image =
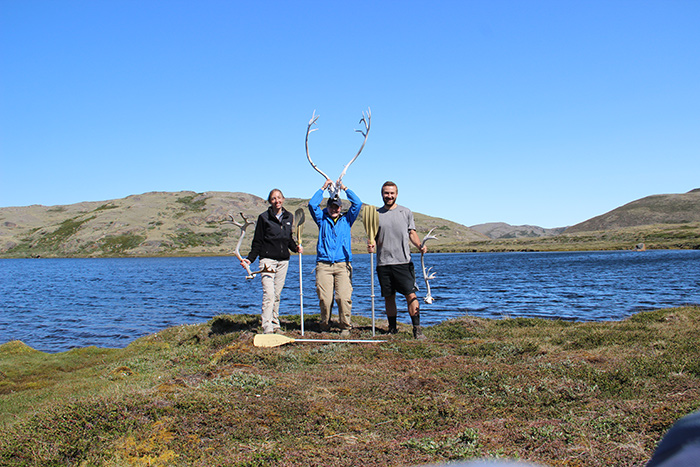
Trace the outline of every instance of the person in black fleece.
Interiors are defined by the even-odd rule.
[[[292,214],[283,208],[284,197],[280,189],[273,189],[268,196],[269,209],[258,216],[250,253],[241,262],[242,267],[248,266],[259,257],[260,267],[275,272],[262,272],[261,277],[263,291],[262,308],[262,323],[263,333],[280,332],[279,309],[281,292],[284,286],[287,273],[290,255],[290,251],[302,254],[304,249],[294,241],[292,234],[294,220]]]

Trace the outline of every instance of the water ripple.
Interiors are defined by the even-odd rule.
[[[228,257],[212,258],[54,259],[0,259],[0,343],[18,339],[39,350],[55,352],[88,345],[103,347],[123,347],[136,338],[175,325],[203,322],[217,315],[227,313],[259,313],[262,292],[259,279],[247,281],[236,259]],[[425,261],[438,275],[431,285],[435,303],[421,305],[422,322],[428,325],[468,314],[487,318],[526,317],[572,320],[618,320],[641,310],[700,303],[700,251],[648,251],[643,253],[620,251],[612,252],[461,254],[428,254]],[[371,317],[369,255],[354,256],[353,314]],[[299,314],[298,262],[291,258],[280,314]],[[304,311],[306,315],[318,313],[312,257],[304,257]],[[383,317],[383,300],[379,295],[379,284],[375,282],[375,313],[378,318]],[[400,313],[399,321],[410,322],[406,313]],[[399,297],[399,310],[405,310],[405,302]],[[423,280],[419,277],[418,286],[424,288]]]

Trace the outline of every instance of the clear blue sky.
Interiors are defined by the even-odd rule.
[[[358,120],[365,109],[372,107],[372,127],[365,150],[343,179],[367,204],[381,204],[380,187],[387,178],[399,184],[399,202],[412,210],[470,225],[497,221],[553,227],[572,225],[649,194],[686,192],[700,186],[700,1],[307,1],[1,0],[0,13],[0,206],[53,205],[113,199],[151,191],[241,191],[264,197],[277,186],[289,197],[309,198],[324,180],[307,162],[304,150],[305,128],[314,110],[321,116],[311,139],[312,159],[334,179],[359,148]]]

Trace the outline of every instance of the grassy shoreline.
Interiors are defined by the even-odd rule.
[[[638,313],[620,322],[574,322],[524,318],[493,320],[466,316],[426,328],[427,341],[412,340],[409,326],[402,325],[399,335],[377,334],[382,344],[293,344],[269,349],[253,347],[252,339],[259,326],[257,315],[221,315],[203,324],[174,327],[137,340],[124,349],[81,348],[57,354],[44,354],[15,341],[0,346],[0,428],[5,435],[0,442],[0,464],[11,466],[83,465],[108,466],[416,465],[479,457],[508,457],[557,466],[639,465],[648,460],[658,440],[676,419],[700,407],[700,350],[697,337],[700,326],[700,307],[684,307]],[[356,317],[352,338],[371,338],[368,319]],[[317,333],[317,316],[308,318],[305,338],[337,338],[337,334]],[[284,317],[289,336],[300,337],[298,317]]]
[[[429,243],[429,252],[458,253],[478,252],[529,252],[634,250],[636,245],[643,243],[648,250],[661,249],[700,249],[700,222],[683,224],[659,224],[600,231],[581,232],[552,236],[481,240],[458,240],[442,231],[438,232],[438,239]],[[0,253],[0,257],[9,259],[34,257],[51,258],[163,257],[232,256],[233,247],[205,246],[159,249],[146,251],[135,248],[99,248],[93,251],[68,250],[49,242],[25,247],[19,247]],[[366,236],[357,227],[353,237],[352,248],[354,253],[366,253]],[[305,255],[315,255],[316,238],[308,232],[304,237]],[[244,245],[242,251],[248,251],[250,246]],[[214,230],[210,233],[214,235],[218,232]]]

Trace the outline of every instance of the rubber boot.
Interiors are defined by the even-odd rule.
[[[398,332],[397,329],[397,316],[387,316],[388,324],[388,333],[391,334],[395,334]]]

